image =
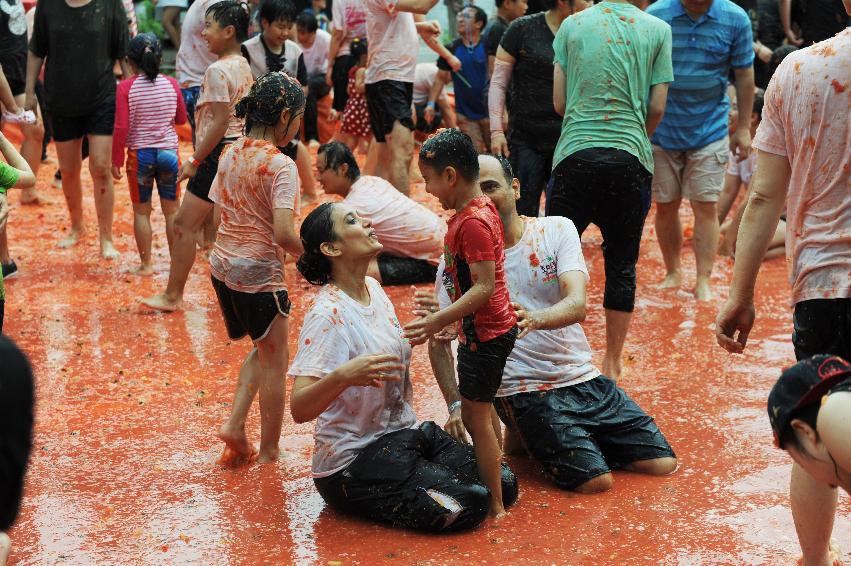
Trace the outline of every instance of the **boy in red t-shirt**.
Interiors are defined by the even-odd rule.
[[[457,212],[449,221],[445,242],[443,283],[453,301],[451,306],[413,321],[405,327],[405,334],[412,344],[420,344],[446,326],[461,322],[460,341],[457,358],[459,388],[462,398],[462,419],[473,440],[480,478],[491,492],[490,517],[498,518],[505,514],[501,485],[501,447],[499,441],[499,423],[491,404],[500,385],[505,364],[517,337],[516,318],[511,307],[504,272],[504,235],[501,220],[492,202],[481,192],[478,182],[478,156],[472,140],[458,129],[447,129],[439,132],[424,143],[419,154],[419,167],[426,184],[426,191],[438,198],[445,209],[453,209]]]

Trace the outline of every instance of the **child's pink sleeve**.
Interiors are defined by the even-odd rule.
[[[187,112],[182,93],[176,80],[171,77],[167,77],[175,91],[177,95],[177,106],[174,123],[177,125],[185,124],[187,121]]]
[[[116,90],[116,106],[115,119],[112,148],[112,165],[118,167],[123,167],[125,159],[125,148],[129,127],[129,90],[134,81],[135,77],[120,82]]]

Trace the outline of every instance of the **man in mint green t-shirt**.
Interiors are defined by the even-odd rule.
[[[671,56],[671,28],[665,22],[646,14],[627,0],[607,0],[565,19],[554,39],[555,64],[553,101],[557,112],[564,116],[561,133],[554,155],[553,185],[546,214],[565,216],[573,221],[580,235],[590,223],[596,224],[602,232],[606,279],[603,305],[606,310],[607,349],[602,368],[604,374],[616,379],[620,376],[622,351],[634,307],[636,271],[641,235],[651,199],[651,184],[654,160],[649,136],[661,120],[664,111],[668,85],[674,79]]]

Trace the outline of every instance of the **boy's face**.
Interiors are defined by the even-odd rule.
[[[511,21],[518,18],[524,16],[528,8],[528,4],[527,0],[506,0],[505,6],[508,10],[508,14]]]
[[[233,26],[229,26],[221,27],[219,23],[215,20],[212,14],[208,14],[205,19],[205,26],[202,32],[202,38],[206,41],[209,51],[217,55],[225,52],[228,44],[233,38],[235,33]]]
[[[291,39],[292,22],[281,20],[277,20],[271,23],[264,19],[261,19],[261,27],[263,31],[263,40],[269,45],[277,47],[282,46],[286,40]]]
[[[343,194],[351,184],[346,177],[342,165],[338,171],[328,167],[325,154],[318,154],[316,162],[316,167],[318,175],[318,179],[323,188],[324,192],[328,194]]]
[[[306,28],[298,27],[297,32],[298,43],[305,47],[311,47],[315,40],[316,32],[309,32]]]
[[[449,167],[440,172],[429,164],[419,161],[419,168],[425,183],[426,192],[436,197],[439,201],[443,209],[447,210],[454,209],[455,200],[454,195],[454,188],[451,182],[451,178],[454,178],[454,170]]]

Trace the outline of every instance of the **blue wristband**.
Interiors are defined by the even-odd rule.
[[[427,105],[427,108],[435,109],[435,102],[433,101],[428,101],[426,107]]]

